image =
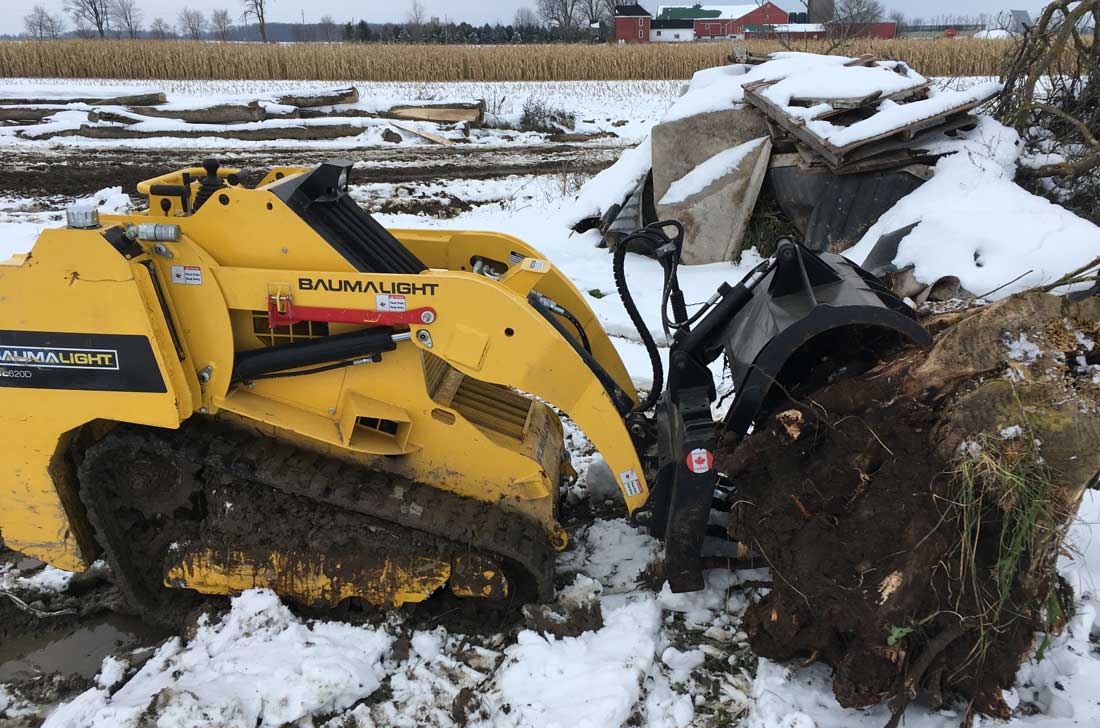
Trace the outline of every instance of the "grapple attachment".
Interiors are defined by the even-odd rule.
[[[726,429],[741,438],[770,397],[798,383],[830,376],[843,368],[879,359],[883,351],[902,338],[924,347],[932,341],[927,331],[917,322],[915,312],[873,276],[839,254],[815,252],[791,242],[779,250],[775,265],[752,290],[752,296],[723,331],[722,344],[733,372],[736,397],[725,419]]]
[[[798,243],[783,241],[772,259],[765,261],[735,286],[723,285],[713,306],[691,331],[680,325],[669,355],[670,373],[666,392],[658,405],[658,472],[648,517],[654,531],[664,536],[666,574],[673,592],[692,591],[703,587],[704,542],[718,482],[713,455],[721,430],[740,439],[771,402],[799,387],[825,381],[843,370],[871,365],[903,339],[924,347],[932,341],[912,310],[873,277],[840,255],[813,252]],[[713,420],[710,407],[717,395],[708,365],[725,352],[733,371],[735,398],[720,428]]]

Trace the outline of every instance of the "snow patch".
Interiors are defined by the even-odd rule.
[[[128,728],[139,725],[148,706],[155,700],[159,725],[216,725],[235,728],[273,727],[296,722],[316,713],[340,711],[376,691],[384,674],[380,663],[390,648],[391,638],[385,631],[332,622],[303,623],[291,614],[271,590],[249,590],[233,600],[231,612],[215,625],[202,616],[195,638],[185,646],[178,637],[167,641],[136,675],[111,696],[103,687],[90,689],[48,716],[43,728]],[[109,684],[117,667],[105,664],[106,675],[101,672],[99,684]]]
[[[605,626],[599,630],[561,639],[549,638],[528,630],[521,632],[515,645],[506,650],[507,659],[498,680],[501,701],[511,706],[527,724],[544,728],[602,728],[621,725],[629,716],[641,696],[641,680],[653,664],[660,621],[660,611],[655,600],[646,598],[611,609],[605,609]]]

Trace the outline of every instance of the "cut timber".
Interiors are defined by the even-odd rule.
[[[284,95],[278,98],[277,103],[282,105],[302,107],[321,107],[355,103],[360,99],[356,87],[340,88],[313,93],[293,94]]]
[[[220,124],[241,123],[261,121],[268,117],[258,102],[253,102],[246,105],[238,104],[220,105],[202,108],[182,109],[167,109],[151,106],[136,106],[129,109],[133,113],[148,117],[176,119],[188,123],[205,123]]]
[[[294,140],[322,140],[357,136],[364,131],[363,127],[344,125],[324,125],[262,128],[258,129],[198,130],[174,130],[152,131],[135,130],[127,127],[116,127],[83,125],[79,128],[35,136],[36,139],[49,139],[59,137],[81,137],[97,139],[187,138],[197,138],[210,137],[251,141]]]
[[[425,139],[434,143],[446,146],[453,146],[454,142],[431,132],[420,130],[391,121],[390,124],[399,130],[410,133]]]
[[[76,103],[81,103],[97,105],[124,106],[134,105],[145,106],[157,105],[166,103],[166,96],[162,91],[149,93],[111,97],[81,97],[77,96],[69,97],[37,98],[33,97],[13,98],[0,98],[0,105],[22,105],[26,106],[45,105],[60,105]]]
[[[22,106],[8,106],[0,107],[0,121],[11,121],[37,123],[50,116],[64,110],[70,110],[67,106],[55,105],[53,106],[21,107]]]
[[[485,101],[475,103],[410,105],[395,106],[389,109],[384,116],[391,118],[420,121],[451,123],[469,122],[475,124],[481,124],[484,119]]]
[[[781,374],[771,406],[759,414],[754,432],[738,444],[728,440],[719,448],[716,465],[737,488],[737,502],[730,515],[730,534],[766,557],[774,577],[774,589],[747,609],[742,623],[754,652],[771,660],[821,660],[833,668],[833,690],[841,706],[864,707],[894,698],[895,718],[923,690],[936,710],[942,695],[961,694],[972,712],[1006,719],[1011,715],[1002,695],[1015,684],[1017,670],[1036,646],[1036,634],[1057,635],[1073,611],[1072,595],[1056,571],[1066,530],[1076,517],[1082,494],[1100,476],[1100,387],[1074,364],[1078,356],[1095,363],[1100,353],[1080,340],[1100,330],[1100,297],[1076,302],[1032,291],[985,306],[926,320],[936,339],[928,350],[900,349],[881,363],[849,366],[845,376],[825,379],[864,346],[875,347],[863,333],[836,331],[823,355],[835,357],[833,365]],[[1038,353],[1030,362],[1014,358],[1007,343],[1027,340]]]

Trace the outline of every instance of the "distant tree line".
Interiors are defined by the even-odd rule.
[[[268,0],[238,0],[240,13],[236,16],[227,8],[216,9],[208,14],[183,4],[174,18],[157,17],[147,20],[139,0],[61,0],[59,8],[39,3],[24,18],[24,36],[38,40],[66,37],[93,38],[167,39],[178,38],[225,41],[251,39],[253,28],[263,42],[274,39],[304,42],[387,42],[457,44],[504,44],[570,42],[586,40],[605,40],[610,37],[615,7],[619,0],[534,0],[535,6],[518,9],[511,23],[476,25],[428,16],[421,0],[412,0],[403,22],[373,23],[363,20],[339,25],[328,15],[316,23],[272,23],[267,18]],[[271,29],[277,37],[269,39]]]
[[[242,34],[242,29],[228,8],[215,9],[208,14],[184,5],[175,18],[153,17],[146,29],[144,13],[136,0],[63,0],[59,10],[39,3],[24,18],[24,32],[27,37],[38,40],[55,39],[68,36],[83,38],[142,38],[165,39],[180,37],[198,40],[205,39],[225,41],[236,39]],[[235,17],[241,22],[253,21],[261,40],[268,41],[266,12],[269,0],[239,0],[241,12]],[[313,30],[303,40],[339,40],[339,26],[328,16],[324,16],[319,23],[307,26]],[[329,37],[321,37],[327,28]]]

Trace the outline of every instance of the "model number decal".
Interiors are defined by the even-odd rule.
[[[76,390],[163,393],[168,391],[149,337],[139,334],[52,332],[13,330],[0,330],[0,388],[23,388],[45,390]]]
[[[413,283],[405,281],[384,282],[342,279],[300,277],[297,283],[298,289],[304,291],[319,291],[361,293],[410,295],[423,295],[434,296],[439,285],[438,283]]]

